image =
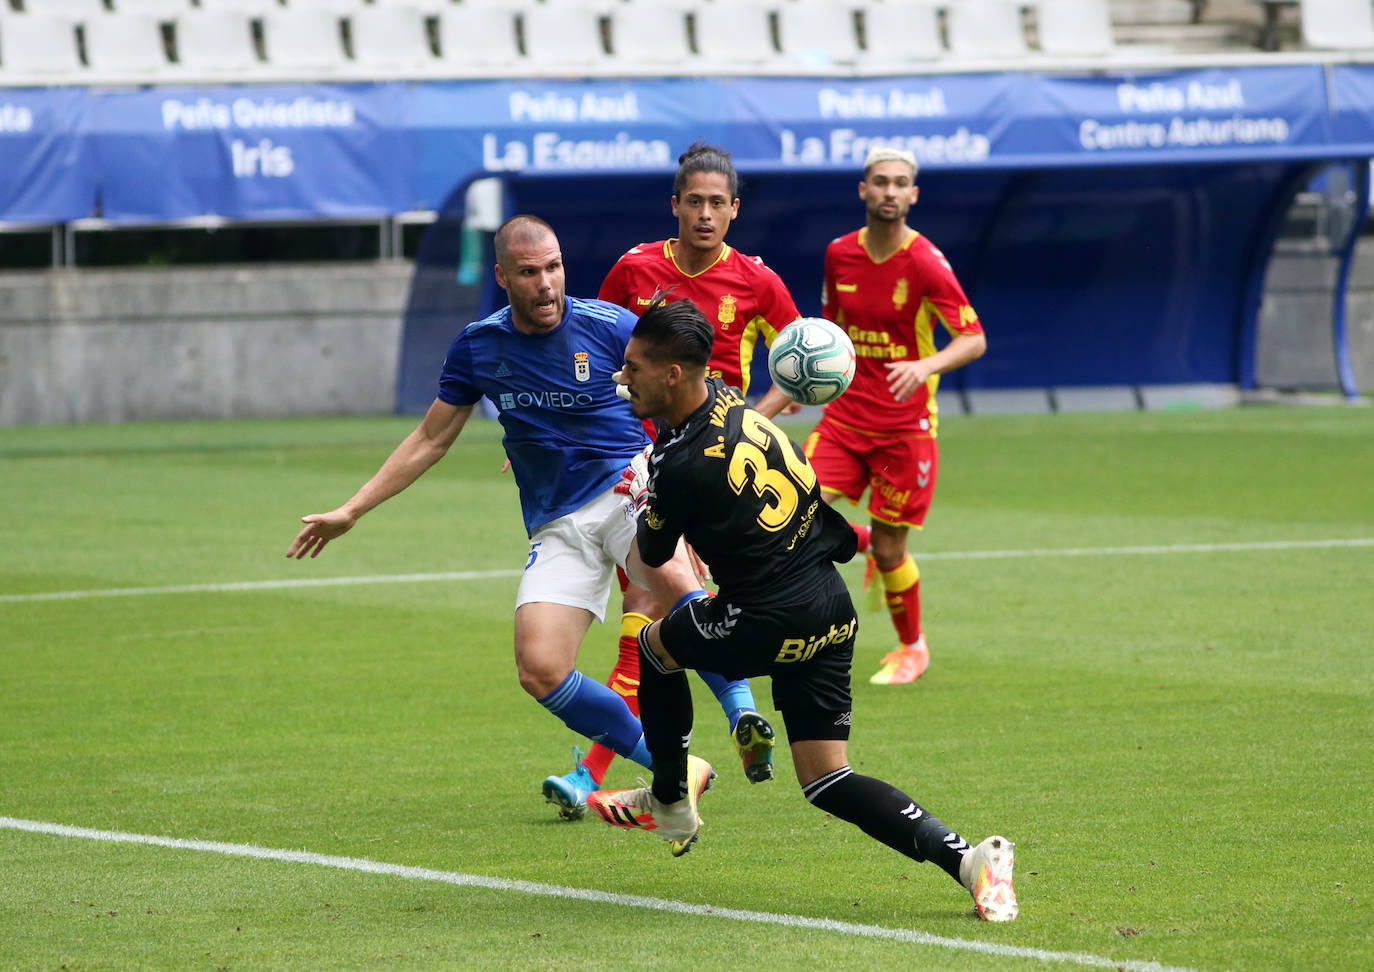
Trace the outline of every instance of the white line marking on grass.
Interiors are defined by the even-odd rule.
[[[1109,556],[1280,551],[1298,549],[1347,548],[1374,547],[1374,538],[1307,540],[1129,546],[1081,548],[1053,548],[1009,550],[947,552],[924,552],[919,554],[920,560],[961,560]]]
[[[148,587],[101,589],[0,595],[0,603],[13,603],[194,593],[234,592],[397,583],[414,583],[518,577],[524,569],[494,569],[489,570],[320,578],[306,578]],[[1065,557],[1195,554],[1274,551],[1306,549],[1374,547],[1374,538],[1305,540],[1078,548],[1043,548],[1012,550],[922,552],[920,560],[1040,559]]]
[[[1089,954],[1064,952],[939,936],[915,930],[856,924],[827,919],[726,908],[667,899],[575,888],[387,863],[355,858],[238,844],[83,828],[0,816],[0,828],[108,842],[147,845],[241,857],[315,865],[401,878],[560,898],[732,920],[784,926],[871,938],[879,938],[982,954],[1081,966],[1122,969],[1131,972],[1194,972],[1185,968],[1134,960],[1123,961]]]
[[[516,577],[523,573],[523,569],[495,569],[493,570],[320,578],[308,578],[148,587],[65,591],[44,593],[0,595],[0,603],[12,603],[36,601],[69,600],[106,597],[124,597],[192,593],[212,593],[398,583],[410,583]]]

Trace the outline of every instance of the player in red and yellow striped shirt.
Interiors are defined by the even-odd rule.
[[[641,314],[661,291],[672,301],[690,299],[713,324],[715,334],[709,372],[747,393],[750,367],[759,339],[769,346],[779,330],[800,317],[792,297],[778,275],[757,258],[740,253],[723,240],[739,209],[738,176],[728,153],[698,141],[680,156],[670,208],[679,221],[679,237],[634,246],[617,261],[603,282],[598,297]],[[709,672],[698,672],[724,709],[748,780],[758,782],[772,778],[773,729],[757,711],[748,680],[729,680]],[[632,585],[622,576],[623,608],[618,659],[607,682],[638,714],[639,630],[663,613],[650,593]],[[615,753],[595,743],[585,758],[579,758],[571,774],[546,778],[543,791],[550,800],[565,804],[600,786]],[[753,407],[770,418],[790,404],[787,398],[774,387]]]
[[[870,566],[881,578],[889,611],[901,642],[870,681],[876,684],[900,684],[920,678],[930,660],[920,621],[919,572],[906,544],[910,527],[921,528],[933,494],[938,469],[936,392],[939,376],[983,355],[987,345],[980,322],[941,250],[905,223],[908,212],[917,199],[916,162],[909,152],[876,148],[867,158],[859,193],[867,208],[866,227],[832,241],[826,251],[822,315],[843,327],[854,342],[857,358],[856,376],[848,390],[828,406],[805,448],[829,502],[842,495],[856,505],[867,488],[871,521]],[[947,345],[937,352],[933,335],[938,324],[952,335]]]
[[[668,300],[690,299],[714,325],[715,339],[708,372],[748,393],[750,378],[749,369],[759,340],[769,347],[780,329],[801,317],[782,279],[758,258],[744,255],[727,244],[724,238],[739,209],[738,178],[726,152],[696,142],[681,158],[670,206],[679,223],[679,237],[635,246],[620,258],[606,277],[597,296],[641,314],[657,292],[668,291]],[[789,404],[785,396],[774,387],[753,407],[769,418]]]

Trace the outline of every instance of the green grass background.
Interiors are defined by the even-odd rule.
[[[694,853],[675,861],[652,836],[557,821],[538,793],[542,776],[568,769],[575,737],[518,689],[510,645],[515,577],[0,603],[0,817],[318,852],[445,870],[922,931],[968,941],[1207,969],[1353,969],[1374,967],[1374,912],[1369,885],[1374,833],[1374,546],[1202,552],[963,557],[938,554],[1374,538],[1374,409],[1270,407],[1200,412],[950,418],[942,422],[940,486],[917,552],[933,666],[914,687],[871,687],[865,680],[894,639],[884,614],[861,613],[851,762],[902,787],[972,841],[995,830],[1016,840],[1021,919],[1004,927],[975,921],[966,894],[933,866],[913,864],[805,803],[782,752],[777,782],[751,788],[735,766],[719,710],[698,684],[697,750],[721,770]],[[1039,960],[326,869],[0,829],[0,969],[476,968],[1034,968]],[[0,428],[0,595],[445,571],[517,571],[526,556],[518,506],[493,423],[473,423],[444,462],[310,562],[283,558],[302,514],[337,506],[374,470],[414,420],[387,418]],[[614,660],[614,625],[594,627],[583,649],[582,668],[603,678]],[[617,761],[608,783],[633,786],[639,768]],[[843,568],[858,596],[862,566]],[[771,716],[766,679],[754,690]]]

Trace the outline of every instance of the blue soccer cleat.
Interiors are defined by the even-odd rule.
[[[588,794],[600,788],[582,761],[583,753],[575,746],[573,750],[575,763],[574,769],[570,773],[560,776],[549,776],[543,781],[542,792],[547,802],[557,805],[560,818],[567,820],[579,820],[586,814]]]

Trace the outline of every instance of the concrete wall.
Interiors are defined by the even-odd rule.
[[[259,416],[381,414],[394,412],[401,326],[412,270],[409,263],[366,263],[217,268],[0,272],[0,425]],[[1260,324],[1256,371],[1262,387],[1335,388],[1329,296],[1336,269],[1334,257],[1294,248],[1280,253],[1270,267]],[[1374,392],[1374,242],[1363,242],[1354,270],[1348,323],[1356,378],[1365,393]]]
[[[1332,291],[1338,269],[1338,259],[1323,250],[1295,248],[1281,250],[1271,263],[1266,280],[1264,301],[1261,308],[1256,359],[1256,378],[1261,387],[1292,389],[1333,389],[1338,387],[1332,336]],[[1374,239],[1362,239],[1352,269],[1347,315],[1348,344],[1357,385],[1366,395],[1374,393]]]
[[[371,263],[219,268],[72,270],[0,273],[0,425],[216,417],[370,414],[393,412],[402,317],[411,273],[410,264]]]

